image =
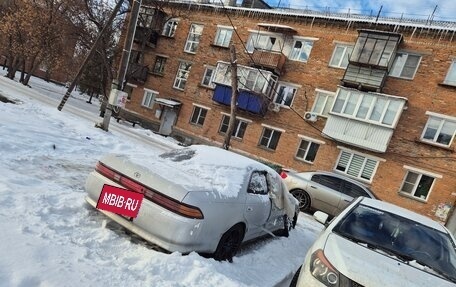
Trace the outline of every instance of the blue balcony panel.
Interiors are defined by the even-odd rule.
[[[249,91],[241,90],[239,93],[237,104],[238,108],[243,110],[257,114],[262,116],[266,115],[268,102],[263,96],[253,93]],[[212,99],[217,102],[229,106],[231,103],[232,87],[217,84],[214,91],[213,97]]]

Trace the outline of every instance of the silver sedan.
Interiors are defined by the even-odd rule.
[[[374,193],[365,185],[360,182],[337,173],[324,171],[302,172],[299,173],[294,171],[283,169],[281,175],[290,193],[298,199],[301,211],[319,210],[324,212],[331,216],[335,216],[339,213],[355,198],[362,196],[370,198],[378,199]]]
[[[193,251],[212,254],[215,259],[231,261],[242,243],[267,234],[277,233],[288,235],[288,231],[296,222],[299,211],[298,201],[291,195],[277,172],[263,164],[238,154],[215,147],[195,145],[190,147],[173,150],[157,156],[106,155],[102,157],[86,180],[87,202],[96,208],[101,201],[109,203],[105,196],[101,197],[102,191],[108,187],[119,188],[145,195],[135,217],[120,214],[97,208],[101,212],[132,232],[170,252],[188,253]],[[121,205],[118,201],[113,200],[114,204]],[[136,207],[133,203],[129,208]]]

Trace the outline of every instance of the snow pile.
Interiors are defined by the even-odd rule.
[[[0,94],[12,99],[18,99],[19,104],[0,103],[0,223],[0,286],[207,286],[277,286],[300,265],[307,250],[322,227],[309,216],[302,213],[296,229],[288,238],[271,238],[245,246],[231,264],[202,257],[194,253],[184,256],[178,253],[168,254],[154,250],[143,241],[130,235],[85,203],[83,187],[87,176],[101,156],[108,153],[123,153],[138,156],[149,153],[161,153],[177,145],[149,131],[141,130],[132,138],[131,134],[140,128],[116,124],[109,133],[95,128],[93,120],[69,112],[66,107],[61,113],[57,109],[58,101],[52,101],[43,94],[43,99],[30,95],[30,89],[0,77]],[[152,137],[161,145],[152,145],[148,139]],[[48,89],[58,88],[48,83]],[[51,105],[42,102],[44,97]]]

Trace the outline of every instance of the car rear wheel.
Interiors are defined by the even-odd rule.
[[[309,210],[311,205],[311,201],[310,197],[307,192],[301,189],[294,189],[296,190],[292,190],[291,193],[299,202],[299,207],[301,211],[307,211]]]
[[[221,238],[214,254],[214,259],[220,261],[227,260],[232,263],[232,258],[238,251],[244,237],[244,230],[243,225],[237,224],[224,233]]]

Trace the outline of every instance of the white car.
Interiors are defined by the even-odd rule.
[[[340,214],[332,220],[308,251],[303,264],[294,277],[291,286],[309,287],[326,286],[334,286],[404,287],[415,286],[419,287],[450,286],[456,286],[456,261],[455,240],[451,233],[441,224],[426,217],[385,202],[363,197],[359,197]],[[313,216],[322,223],[326,223],[327,215],[318,210]]]
[[[136,234],[168,251],[186,253],[194,251],[202,253],[211,253],[217,260],[230,260],[235,255],[241,243],[264,235],[283,231],[287,234],[289,228],[296,223],[299,208],[297,200],[289,193],[277,172],[265,165],[247,157],[215,147],[199,145],[169,151],[158,156],[143,154],[139,156],[117,155],[107,155],[102,157],[86,180],[87,202],[119,224]],[[100,204],[116,208],[125,208],[125,211],[138,211],[136,216],[126,216],[122,213],[100,208]],[[138,199],[125,198],[131,193],[144,195],[141,204]],[[122,194],[108,194],[101,191],[109,189]]]

